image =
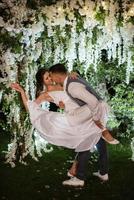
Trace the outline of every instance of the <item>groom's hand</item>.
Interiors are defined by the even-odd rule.
[[[77,79],[79,75],[77,72],[71,71],[68,76],[73,79]]]

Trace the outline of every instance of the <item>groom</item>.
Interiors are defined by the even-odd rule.
[[[91,110],[91,103],[92,105],[92,112],[93,118],[96,123],[99,123],[96,118],[95,114],[96,110],[95,109],[99,100],[102,100],[99,96],[89,85],[85,80],[80,78],[74,79],[68,77],[68,73],[67,70],[63,64],[56,64],[49,68],[50,75],[53,81],[57,83],[62,84],[64,89],[67,93],[78,105],[82,106],[86,104],[88,105]],[[79,152],[77,157],[78,165],[77,169],[76,176],[70,179],[63,182],[63,185],[80,186],[84,186],[84,185],[86,178],[87,166],[90,152],[89,151],[85,151],[83,152]],[[108,180],[108,161],[106,145],[105,141],[101,138],[98,143],[97,146],[99,153],[99,159],[100,169],[99,171],[94,173],[94,175],[100,178],[101,180],[106,181]],[[92,103],[90,99],[90,98],[92,94]]]

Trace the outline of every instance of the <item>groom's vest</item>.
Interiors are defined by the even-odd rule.
[[[67,93],[71,98],[72,99],[80,106],[82,106],[86,104],[85,102],[77,98],[72,97],[68,90],[69,84],[73,82],[81,83],[81,84],[85,85],[87,91],[88,91],[93,95],[99,100],[103,100],[102,99],[96,92],[89,84],[87,81],[80,77],[76,79],[72,79],[71,77],[68,77],[66,85],[66,91]],[[79,90],[79,88],[76,89]]]

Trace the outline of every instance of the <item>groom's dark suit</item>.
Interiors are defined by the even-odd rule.
[[[70,83],[74,83],[72,82],[83,84],[88,92],[89,92],[99,101],[103,99],[94,91],[94,89],[90,86],[89,86],[88,82],[83,79],[79,77],[78,79],[73,79],[69,77],[68,78],[66,84],[66,85],[65,89],[68,95],[80,106],[82,106],[86,104],[83,100],[79,99],[79,97],[75,98],[70,94],[68,88]],[[106,145],[105,141],[101,138],[97,144],[97,146],[96,144],[99,154],[99,170],[101,175],[107,174],[108,172],[108,158]],[[86,171],[88,160],[90,155],[89,151],[85,151],[83,152],[79,152],[77,157],[78,163],[78,168],[76,177],[82,180],[85,180],[86,178]],[[78,88],[77,88],[78,90],[80,89]]]

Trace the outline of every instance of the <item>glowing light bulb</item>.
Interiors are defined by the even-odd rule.
[[[58,12],[61,12],[62,11],[62,7],[58,7]]]

